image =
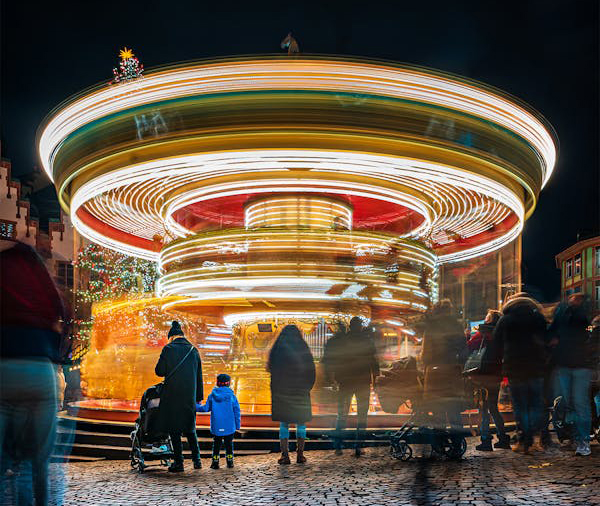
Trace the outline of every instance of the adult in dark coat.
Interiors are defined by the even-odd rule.
[[[555,373],[558,380],[559,392],[567,407],[569,418],[574,419],[576,431],[575,437],[577,445],[576,455],[590,456],[591,452],[589,444],[589,437],[591,429],[591,407],[589,399],[592,374],[596,366],[593,359],[593,353],[590,347],[590,336],[588,329],[590,322],[590,314],[586,306],[585,295],[581,293],[577,293],[570,296],[566,305],[560,305],[555,313],[549,333],[553,347],[553,360],[556,367]]]
[[[201,362],[198,350],[185,338],[179,323],[174,320],[168,335],[170,341],[163,349],[155,369],[156,376],[165,377],[164,385],[161,394],[160,408],[157,421],[157,430],[170,434],[174,452],[174,463],[170,466],[169,471],[174,472],[183,472],[183,458],[181,437],[183,433],[187,438],[195,468],[201,468],[200,455],[196,433],[196,402],[200,402],[203,398],[203,386]]]
[[[282,464],[289,464],[289,424],[295,422],[297,435],[297,462],[301,463],[306,461],[304,454],[304,446],[306,435],[306,423],[312,419],[312,413],[310,392],[315,382],[315,366],[313,357],[297,326],[288,324],[281,332],[270,351],[268,363],[268,370],[271,375],[271,406],[272,420],[280,422],[280,443],[282,455],[278,462]]]
[[[353,317],[350,322],[348,332],[344,334],[337,334],[328,341],[322,362],[324,364],[326,373],[338,385],[338,413],[336,423],[336,431],[338,435],[334,442],[337,454],[341,454],[341,433],[346,427],[348,412],[354,395],[357,399],[357,426],[355,444],[355,456],[361,456],[361,447],[367,425],[367,419],[370,400],[371,386],[379,373],[379,366],[372,334],[369,329],[363,327],[361,319],[357,317]]]
[[[495,348],[502,357],[503,374],[508,377],[519,438],[518,442],[512,449],[517,452],[526,453],[530,450],[543,451],[541,440],[541,432],[544,421],[543,416],[544,407],[543,388],[544,378],[548,357],[546,346],[546,322],[538,303],[526,293],[521,292],[507,300],[502,309],[502,315],[494,331]]]
[[[442,428],[446,428],[448,422],[453,431],[452,440],[455,445],[459,445],[463,441],[460,433],[463,429],[461,414],[464,390],[462,376],[463,359],[466,354],[466,340],[463,328],[456,316],[455,311],[449,299],[443,299],[436,304],[427,315],[422,345],[421,359],[425,370],[424,396],[435,416],[437,424]]]

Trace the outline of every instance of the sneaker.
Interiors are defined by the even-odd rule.
[[[479,451],[484,451],[489,452],[493,451],[492,442],[489,440],[485,441],[483,441],[478,445],[474,448]]]
[[[578,442],[576,450],[575,455],[582,456],[587,456],[591,455],[591,451],[589,442]]]
[[[176,472],[183,472],[184,470],[184,468],[183,463],[174,463],[169,466],[168,471],[169,472],[175,473]]]
[[[499,440],[492,446],[497,449],[506,449],[510,450],[511,449],[510,442],[510,437],[507,435],[503,437],[499,437]]]

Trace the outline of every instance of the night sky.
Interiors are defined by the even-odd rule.
[[[525,283],[542,300],[556,300],[559,294],[559,276],[553,256],[576,241],[577,234],[597,233],[600,213],[599,200],[598,2],[585,0],[498,2],[373,1],[269,2],[183,1],[185,0],[133,2],[2,1],[2,156],[12,159],[14,175],[28,172],[37,161],[34,143],[37,127],[47,113],[65,98],[95,83],[110,80],[121,46],[131,47],[146,68],[178,61],[226,55],[280,53],[279,42],[290,30],[298,40],[302,52],[366,56],[412,63],[449,71],[488,83],[519,97],[541,112],[556,129],[560,142],[559,161],[554,175],[540,196],[540,202],[532,218],[526,224],[523,238]]]

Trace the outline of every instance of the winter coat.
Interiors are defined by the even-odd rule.
[[[312,419],[312,412],[310,392],[314,384],[316,372],[313,357],[307,345],[305,351],[301,353],[296,353],[285,347],[272,350],[269,363],[269,371],[271,375],[271,404],[272,420],[288,423],[304,424]]]
[[[439,365],[457,365],[461,363],[466,351],[466,338],[462,327],[460,323],[453,315],[443,313],[430,315],[426,320],[422,346],[422,359],[424,367]]]
[[[61,361],[61,345],[64,344],[61,338],[59,322],[67,317],[60,294],[42,260],[33,248],[23,243],[3,240],[1,244],[0,261],[0,355],[1,359],[24,358],[46,358],[56,362]]]
[[[226,436],[232,434],[241,427],[241,416],[239,403],[234,393],[231,388],[224,386],[219,387],[215,387],[209,395],[206,404],[202,405],[198,404],[197,411],[202,412],[211,412],[210,420],[211,424],[210,429],[211,433],[216,436]]]
[[[451,313],[434,313],[427,318],[425,325],[422,347],[422,361],[425,368],[424,397],[429,400],[454,400],[462,397],[464,389],[462,375],[462,361],[466,353],[466,340],[463,329],[460,323]]]
[[[157,431],[173,433],[187,433],[195,431],[196,411],[196,403],[203,399],[203,386],[201,362],[198,350],[194,347],[189,355],[173,374],[165,380],[161,393],[160,408],[157,423]],[[155,369],[156,376],[164,377],[168,375],[186,355],[192,345],[185,337],[177,337],[165,346],[162,351]]]
[[[590,336],[587,328],[591,324],[586,310],[583,305],[577,306],[560,305],[555,312],[552,324],[549,329],[549,339],[555,338],[559,341],[552,351],[553,364],[559,367],[580,368],[593,368],[596,366],[591,359],[589,346],[590,340]]]
[[[503,374],[513,380],[524,380],[544,377],[548,356],[546,348],[546,322],[539,306],[534,300],[526,297],[520,297],[507,301],[502,310],[502,315],[498,322],[494,331],[494,343],[498,354],[502,357],[503,369]]]
[[[322,360],[327,372],[333,376],[334,380],[343,386],[361,386],[370,385],[380,372],[374,342],[368,330],[363,330],[357,333],[350,332],[345,335],[338,335],[333,337],[327,342]]]

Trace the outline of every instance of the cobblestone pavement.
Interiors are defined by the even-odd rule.
[[[141,506],[210,505],[428,505],[600,505],[600,445],[592,444],[592,457],[574,457],[572,449],[554,448],[542,456],[521,456],[505,450],[483,453],[472,450],[476,440],[471,440],[466,458],[461,462],[448,462],[417,458],[405,463],[391,459],[385,448],[367,449],[367,454],[358,460],[347,450],[343,456],[336,456],[330,451],[307,452],[308,463],[302,465],[278,466],[276,454],[236,458],[235,469],[210,470],[206,459],[204,469],[195,471],[187,461],[185,474],[171,475],[163,468],[140,475],[130,469],[127,461],[107,461],[67,464],[63,469],[69,482],[64,504],[73,505],[137,505]]]

